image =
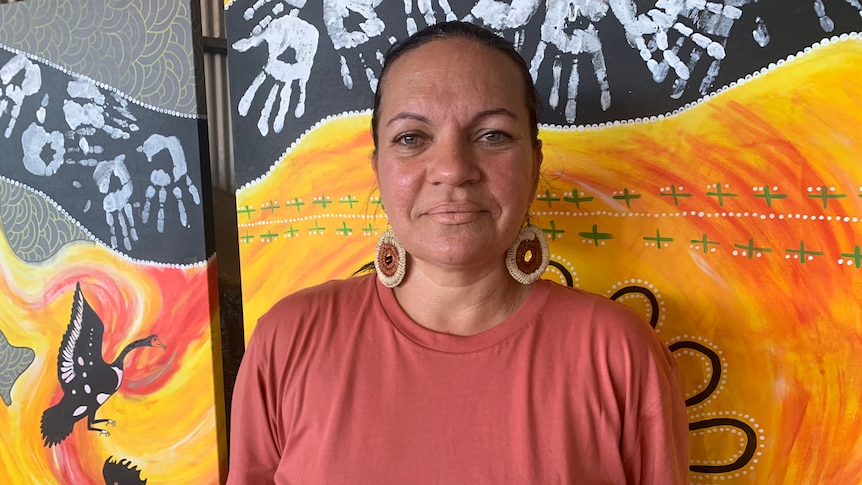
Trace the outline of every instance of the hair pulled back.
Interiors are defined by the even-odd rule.
[[[400,42],[393,45],[385,55],[377,89],[374,96],[371,126],[375,151],[375,155],[378,147],[378,134],[379,112],[385,80],[390,67],[404,54],[434,40],[457,39],[464,39],[471,40],[495,50],[505,55],[515,63],[522,77],[524,86],[524,100],[529,116],[531,140],[534,146],[538,144],[538,97],[526,62],[509,41],[488,30],[467,22],[457,21],[450,21],[436,24],[426,27]],[[464,68],[469,69],[469,65]]]

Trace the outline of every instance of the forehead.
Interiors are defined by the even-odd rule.
[[[425,96],[440,103],[456,99],[524,105],[524,80],[518,65],[505,53],[472,39],[456,37],[445,39],[436,39],[404,53],[390,65],[380,85],[381,109],[388,99],[397,97],[399,103],[405,98],[415,98]]]

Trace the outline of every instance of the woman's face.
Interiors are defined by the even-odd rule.
[[[470,40],[457,38],[433,41],[405,53],[391,65],[380,87],[382,94],[379,115],[379,143],[373,165],[385,209],[394,232],[416,264],[429,264],[439,268],[462,269],[502,263],[505,251],[513,243],[535,194],[542,157],[541,148],[531,143],[529,117],[524,98],[524,82],[514,62],[504,54]]]

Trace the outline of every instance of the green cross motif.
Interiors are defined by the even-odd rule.
[[[826,253],[819,251],[810,251],[805,248],[804,241],[800,241],[799,249],[787,249],[787,252],[797,254],[799,255],[800,264],[805,264],[808,256],[822,256]]]
[[[703,234],[702,239],[695,239],[691,240],[691,244],[700,244],[704,253],[707,254],[708,252],[708,246],[712,244],[719,245],[721,243],[708,240],[707,234]]]
[[[564,197],[564,201],[568,202],[575,203],[576,208],[580,209],[580,203],[584,202],[584,203],[593,201],[595,197],[581,197],[579,191],[577,187],[573,187],[572,192],[572,197]]]
[[[598,247],[600,240],[609,240],[615,237],[610,233],[601,233],[597,231],[597,224],[593,224],[591,232],[579,232],[580,236],[593,241],[595,246]]]
[[[672,197],[674,206],[678,206],[679,198],[689,198],[693,195],[689,193],[678,193],[675,185],[671,185],[670,189],[670,193],[665,192],[660,194],[661,196],[668,197]]]
[[[276,209],[280,208],[274,201],[270,200],[267,205],[262,205],[261,210],[269,210],[273,215]]]
[[[286,207],[296,207],[297,211],[300,212],[301,210],[301,206],[305,205],[305,203],[301,201],[297,198],[294,198],[294,201],[289,203],[285,204]]]
[[[662,249],[663,243],[669,243],[674,241],[674,238],[664,237],[660,237],[660,231],[656,230],[656,237],[643,237],[644,240],[649,241],[655,242],[658,250]],[[665,248],[669,244],[664,244]]]
[[[248,230],[246,230],[244,235],[240,236],[240,238],[243,242],[247,244],[251,242],[254,238],[254,236],[249,234],[248,235]]]
[[[336,230],[337,233],[342,235],[347,236],[351,235],[353,230],[350,228],[346,226],[346,222],[342,220],[342,226]]]
[[[560,198],[552,197],[549,190],[546,190],[542,196],[538,196],[536,200],[548,203],[548,207],[552,207],[552,202],[557,202],[561,200]]]
[[[724,198],[729,197],[738,197],[738,194],[723,191],[722,186],[720,182],[715,184],[717,190],[713,191],[707,191],[706,195],[717,198],[720,206],[723,207],[724,205]]]
[[[251,214],[256,210],[252,208],[251,207],[247,205],[240,209],[237,209],[237,215],[244,214],[247,216],[247,220],[251,220]]]
[[[823,209],[828,209],[828,201],[831,199],[836,199],[845,198],[847,194],[830,194],[829,189],[825,186],[821,186],[819,193],[815,194],[809,194],[808,197],[811,198],[817,198],[822,199],[822,203]]]
[[[640,194],[634,194],[633,191],[631,193],[628,188],[624,188],[623,195],[617,195],[613,196],[613,199],[618,200],[625,200],[627,208],[631,208],[631,200],[642,198]]]
[[[753,239],[750,239],[747,245],[734,244],[734,247],[742,250],[746,251],[746,256],[750,259],[752,259],[755,252],[761,252],[765,253],[772,252],[771,248],[759,247],[754,246]]]
[[[346,198],[346,199],[338,201],[343,204],[348,204],[350,209],[352,209],[354,203],[358,203],[360,201],[359,200],[355,198],[350,194],[348,194]]]
[[[316,234],[323,234],[323,232],[327,229],[324,227],[319,226],[318,221],[314,220],[314,227],[309,229],[309,233],[313,232]]]
[[[314,200],[312,204],[320,204],[324,210],[325,208],[326,210],[327,205],[332,203],[331,200],[328,200],[326,195],[322,193],[318,200]]]
[[[853,253],[841,253],[841,257],[846,258],[853,260],[857,269],[862,265],[862,252],[860,252],[860,246],[856,245]]]
[[[549,221],[551,227],[550,229],[542,228],[543,233],[550,234],[552,241],[556,241],[557,235],[565,233],[565,230],[557,229],[554,220]]]
[[[765,199],[767,206],[771,208],[771,203],[773,199],[787,199],[787,194],[773,193],[771,192],[769,186],[763,186],[763,194],[754,194],[754,197],[761,198]]]

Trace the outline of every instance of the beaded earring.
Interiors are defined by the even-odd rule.
[[[379,279],[386,287],[393,288],[399,285],[402,281],[406,273],[406,252],[392,230],[388,228],[380,237],[377,243],[374,264]]]
[[[520,231],[516,239],[507,251],[506,260],[506,266],[511,276],[520,283],[526,285],[532,284],[540,278],[547,268],[549,261],[549,250],[547,241],[541,229],[529,222],[529,217],[527,217],[526,224]]]

